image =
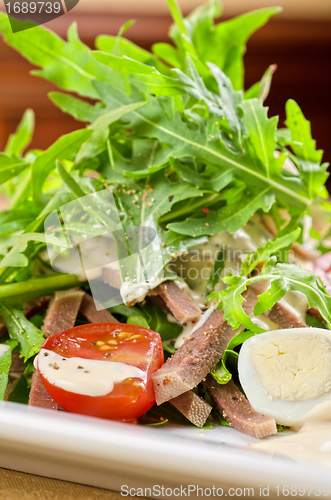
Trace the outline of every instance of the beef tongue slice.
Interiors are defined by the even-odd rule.
[[[222,310],[215,310],[209,317],[203,325],[187,338],[181,347],[166,362],[153,376],[153,381],[155,392],[157,405],[174,398],[190,390],[203,380],[222,357],[229,342],[242,328],[234,330],[224,321],[224,316]],[[268,288],[268,283],[264,281],[250,286],[244,294],[243,308],[248,315],[252,315],[257,301],[257,294],[263,293]]]
[[[281,329],[297,328],[309,326],[305,323],[298,317],[293,314],[288,310],[281,304],[277,302],[270,310],[268,314],[268,318],[272,321]]]
[[[46,337],[50,336],[52,334],[65,330],[74,326],[79,309],[84,295],[83,291],[79,289],[70,289],[72,290],[56,291],[50,302],[46,315],[42,329]]]
[[[50,302],[42,329],[47,337],[54,333],[73,327],[84,295],[84,292],[78,289],[71,289],[73,290],[61,291],[55,292],[55,293]],[[59,405],[50,397],[43,384],[38,371],[36,369],[33,375],[29,399],[29,405],[50,409],[57,410]]]
[[[222,385],[217,383],[209,374],[202,383],[205,388],[211,397],[216,407],[231,426],[248,435],[258,438],[263,438],[277,433],[276,421],[272,418],[258,413],[253,410],[249,402],[236,386],[232,380],[226,384]]]
[[[90,323],[94,323],[113,322],[117,323],[118,322],[114,316],[106,309],[97,310],[96,306],[95,301],[92,296],[87,293],[84,293],[81,303],[79,311]]]
[[[208,417],[212,410],[212,408],[205,400],[201,398],[192,391],[187,391],[189,392],[184,393],[169,401],[173,406],[177,409],[192,423],[198,427],[202,427],[205,423]]]
[[[198,320],[202,313],[200,309],[190,297],[173,281],[168,280],[158,286],[150,292],[150,295],[158,295],[164,302],[167,307],[179,322],[183,324],[189,322]]]

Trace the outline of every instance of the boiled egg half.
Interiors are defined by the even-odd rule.
[[[292,328],[294,329],[275,330],[256,335],[245,341],[240,350],[238,366],[240,383],[253,409],[259,413],[273,417],[277,423],[287,426],[295,426],[302,423],[309,418],[309,413],[318,406],[331,399],[331,331],[317,328]]]

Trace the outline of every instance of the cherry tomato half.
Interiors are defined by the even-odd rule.
[[[54,334],[47,339],[43,345],[36,364],[43,383],[50,396],[64,409],[70,412],[112,419],[131,419],[139,417],[152,407],[155,401],[154,392],[151,377],[160,367],[164,361],[161,338],[159,334],[138,326],[116,323],[100,323],[79,326]],[[105,368],[113,370],[118,374],[121,369],[127,374],[133,371],[133,376],[115,382],[109,393],[102,395],[91,395],[91,385],[95,384],[93,371],[97,372],[98,378]],[[68,385],[74,376],[77,387]],[[89,390],[84,390],[84,383],[89,385]],[[65,377],[70,364],[69,376]],[[112,363],[112,366],[105,366],[104,363]],[[108,378],[101,382],[110,383]],[[94,363],[83,359],[99,361]],[[73,360],[69,361],[68,358],[80,358]],[[62,387],[68,387],[73,390],[67,390]],[[42,359],[41,356],[50,356]],[[54,360],[47,364],[48,360]],[[100,382],[98,385],[100,393]]]

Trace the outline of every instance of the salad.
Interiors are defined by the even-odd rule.
[[[287,426],[301,425],[313,410],[331,398],[331,317],[329,236],[331,207],[325,185],[328,164],[322,162],[323,151],[316,149],[309,122],[295,101],[287,100],[285,128],[279,127],[277,116],[269,117],[265,103],[277,65],[271,65],[256,85],[244,90],[244,57],[247,39],[281,9],[265,8],[217,24],[222,9],[218,0],[211,0],[184,18],[175,0],[167,0],[174,22],[169,33],[172,43],[155,43],[149,53],[122,36],[133,22],[126,23],[116,36],[98,36],[93,51],[80,41],[75,23],[69,28],[67,42],[41,26],[13,34],[6,14],[0,12],[0,30],[6,42],[39,68],[32,73],[56,84],[61,91],[48,94],[55,105],[82,123],[81,129],[61,137],[45,151],[28,149],[34,129],[34,112],[28,109],[0,157],[1,194],[7,198],[7,208],[0,213],[0,398],[9,401],[115,419],[133,420],[148,425],[171,423],[209,427],[217,422],[261,439]]]

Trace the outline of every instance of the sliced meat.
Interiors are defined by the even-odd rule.
[[[250,436],[258,438],[263,438],[277,433],[277,429],[275,420],[269,416],[265,416],[254,411],[248,401],[236,386],[232,380],[224,385],[218,384],[210,374],[203,383],[203,385],[213,400],[216,407],[232,427]]]
[[[118,322],[107,309],[97,310],[95,303],[95,301],[92,296],[87,293],[84,293],[80,307],[79,312],[91,323],[115,322],[116,323]]]
[[[173,406],[177,409],[192,423],[198,427],[202,427],[205,423],[208,417],[212,410],[212,408],[205,400],[201,398],[192,391],[189,391],[169,401]]]
[[[13,353],[12,351],[12,363],[10,367],[9,374],[11,379],[17,379],[21,376],[25,369],[25,365],[23,360],[20,356],[18,352],[14,351]]]
[[[122,284],[121,278],[120,271],[112,268],[108,266],[104,266],[102,270],[102,279],[105,283],[114,288],[119,289],[121,288],[121,284]]]
[[[149,295],[150,300],[158,307],[166,313],[172,315],[172,313],[165,303],[163,299],[158,295]]]
[[[169,280],[157,286],[157,287],[150,292],[150,295],[159,295],[169,309],[178,321],[182,324],[192,321],[197,321],[200,317],[202,313],[200,309],[190,297],[182,290],[178,286],[174,281]]]
[[[58,410],[58,405],[51,397],[46,390],[41,379],[38,371],[37,370],[33,373],[29,401],[29,405],[32,406],[44,408],[54,410]]]
[[[73,327],[84,295],[84,291],[77,289],[70,290],[56,292],[55,293],[50,302],[42,329],[47,337],[54,333]],[[33,375],[29,399],[29,405],[56,410],[58,409],[58,405],[51,397],[46,390],[42,382],[38,371],[36,370]]]
[[[0,317],[0,338],[4,336],[4,334],[5,336],[7,332],[7,328],[6,325],[1,316]]]
[[[314,317],[320,321],[326,326],[328,325],[316,307],[312,307],[307,310],[307,312],[309,315]]]
[[[23,311],[24,314],[28,319],[41,312],[47,307],[52,297],[50,296],[42,296],[27,303]]]
[[[84,295],[83,291],[79,289],[70,289],[72,290],[57,291],[52,298],[49,305],[42,329],[46,336],[47,337],[54,333],[56,333],[67,329],[73,327]]]
[[[272,321],[281,329],[298,328],[303,327],[307,327],[307,324],[303,322],[300,318],[296,316],[289,311],[282,305],[280,303],[276,303],[268,313],[268,318]]]
[[[204,324],[185,340],[183,344],[165,364],[154,374],[153,379],[156,401],[158,405],[194,388],[211,370],[222,357],[229,342],[242,328],[234,330],[224,321],[224,316],[222,310],[215,310],[209,317]],[[257,301],[257,294],[263,293],[268,288],[268,282],[263,281],[248,288],[244,295],[244,299],[243,307],[248,315],[252,315]]]
[[[297,257],[309,262],[309,263],[313,263],[317,260],[320,255],[320,253],[318,250],[314,249],[307,248],[307,247],[296,242],[294,242],[291,247],[292,251],[293,250]]]

